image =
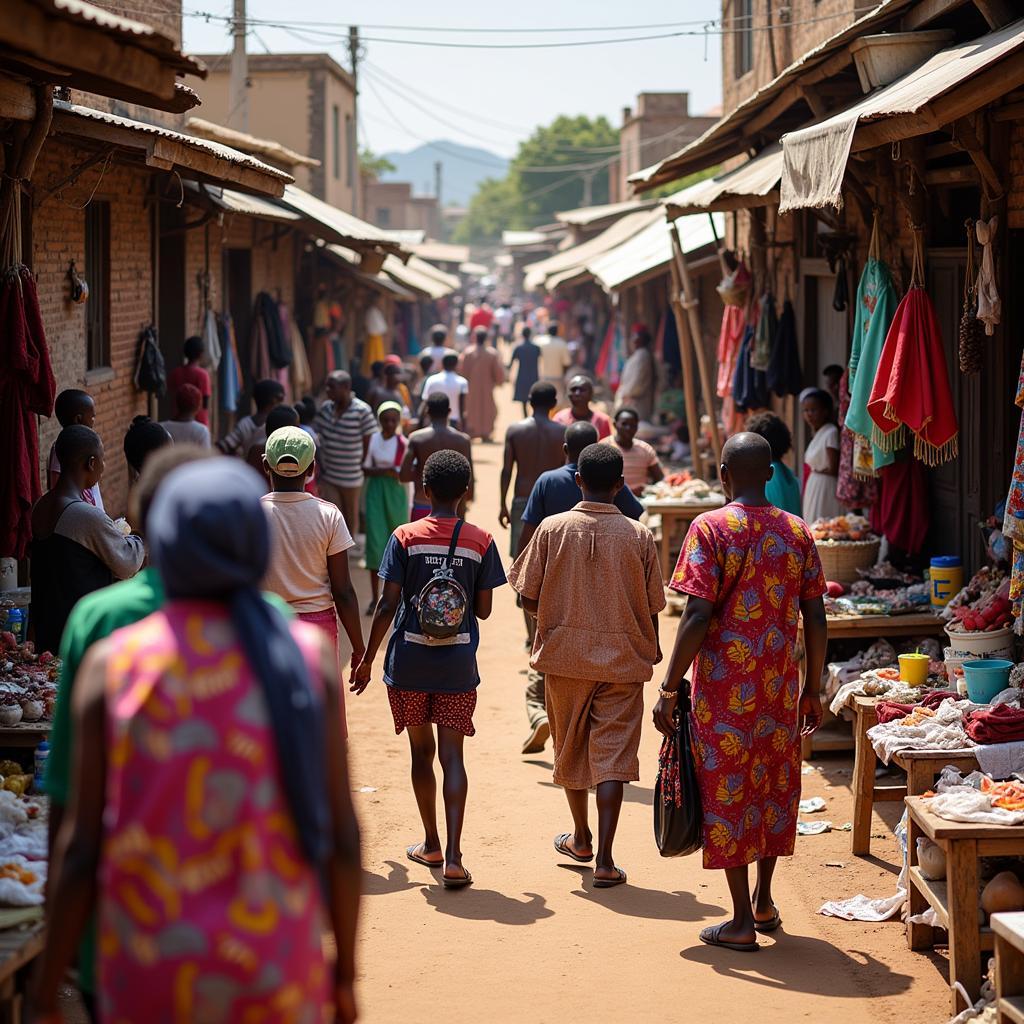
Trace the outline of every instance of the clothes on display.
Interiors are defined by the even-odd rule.
[[[858,474],[856,467],[857,436],[849,429],[846,420],[851,398],[849,387],[850,370],[846,370],[840,379],[839,392],[840,460],[837,488],[837,498],[850,509],[862,509],[874,505],[878,498],[878,487],[876,481],[867,476]]]
[[[796,315],[792,303],[787,299],[783,304],[783,309],[776,329],[774,346],[767,371],[767,386],[778,398],[799,394],[803,386],[796,327]]]

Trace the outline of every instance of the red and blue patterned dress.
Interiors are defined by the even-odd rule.
[[[704,811],[703,867],[722,870],[793,853],[800,793],[799,676],[795,652],[801,602],[824,595],[825,583],[815,544],[802,520],[773,506],[746,506],[734,503],[699,516],[691,526],[670,585],[675,591],[713,602],[714,608],[707,634],[694,666],[693,695],[693,736]]]

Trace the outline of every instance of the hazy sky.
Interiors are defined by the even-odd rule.
[[[521,0],[508,4],[444,0],[429,6],[420,0],[351,0],[345,4],[323,0],[248,0],[248,18],[289,25],[288,29],[254,23],[248,39],[249,52],[328,51],[347,68],[347,24],[360,24],[365,43],[365,72],[360,87],[361,140],[377,152],[412,149],[421,142],[444,137],[509,155],[534,126],[561,114],[605,114],[617,128],[623,106],[633,105],[638,91],[689,91],[691,113],[704,113],[720,103],[721,36],[704,33],[702,26],[720,15],[720,0],[639,0],[626,4],[601,0]],[[185,48],[193,52],[226,52],[230,45],[226,23],[191,15],[187,12],[209,12],[220,17],[231,14],[230,0],[184,0]],[[457,49],[388,43],[384,39],[478,43],[545,42],[667,34],[674,31],[698,34],[607,45],[549,49]],[[618,26],[609,32],[474,34],[463,32],[411,32],[388,26],[425,26],[446,28],[554,28],[590,26]]]

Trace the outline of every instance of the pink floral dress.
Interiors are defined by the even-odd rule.
[[[113,633],[106,694],[108,767],[100,875],[99,985],[102,1019],[110,1024],[146,1021],[155,1024],[250,1024],[320,1024],[330,992],[321,943],[325,920],[318,879],[301,853],[279,779],[279,763],[261,689],[246,663],[224,608],[211,602],[174,602],[137,624]],[[297,623],[292,627],[315,680],[320,680],[316,628]]]

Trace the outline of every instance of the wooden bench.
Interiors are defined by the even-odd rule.
[[[22,1024],[26,968],[43,950],[45,942],[45,926],[40,920],[24,928],[10,928],[0,931],[0,1024]]]
[[[979,925],[979,858],[984,857],[1024,856],[1024,826],[987,825],[949,821],[932,814],[928,808],[928,800],[919,796],[908,796],[905,801],[908,811],[908,916],[919,915],[929,906],[935,911],[939,926],[948,932],[949,974],[952,1013],[956,1014],[967,1007],[954,985],[959,981],[972,1001],[978,1000],[982,979],[981,954],[996,948],[993,929]],[[917,863],[916,840],[923,834],[942,847],[946,855],[947,875],[946,880],[934,881],[924,878]],[[934,928],[907,920],[906,933],[909,947],[913,950],[932,949],[935,943]]]

